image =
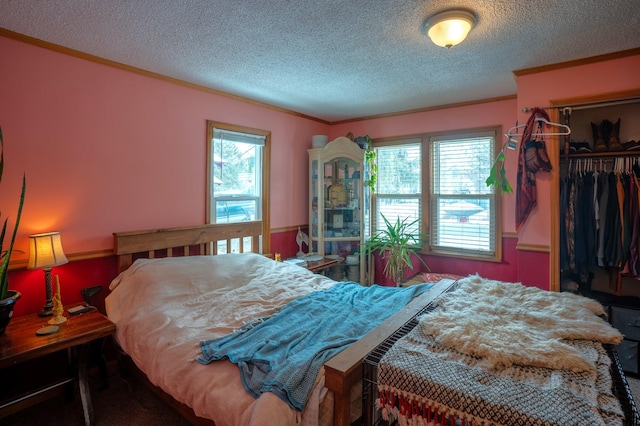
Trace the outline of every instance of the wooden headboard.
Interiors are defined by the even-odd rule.
[[[168,257],[198,255],[214,255],[219,253],[219,246],[223,247],[222,253],[240,252],[238,253],[248,252],[261,253],[262,221],[250,222],[224,224],[211,224],[185,227],[114,233],[115,253],[118,257],[118,269],[120,273],[129,267],[136,258],[143,258]]]

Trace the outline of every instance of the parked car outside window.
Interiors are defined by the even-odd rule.
[[[244,207],[237,205],[229,204],[226,202],[218,202],[216,205],[216,223],[230,223],[250,221],[251,217],[248,211]]]

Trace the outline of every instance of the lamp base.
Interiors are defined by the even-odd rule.
[[[45,281],[45,295],[46,293],[45,303],[42,310],[38,314],[39,317],[44,317],[53,316],[53,311],[52,313],[53,307],[52,293],[51,276],[51,268],[46,268],[48,269],[44,269]]]
[[[53,306],[49,307],[45,306],[38,314],[39,317],[46,317],[53,316],[53,314],[52,310]]]

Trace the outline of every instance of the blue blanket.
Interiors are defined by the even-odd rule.
[[[226,358],[238,365],[242,381],[248,392],[256,398],[265,392],[272,392],[296,410],[303,410],[318,373],[324,363],[374,328],[432,285],[426,284],[402,288],[374,286],[364,287],[356,283],[338,283],[330,289],[314,292],[289,303],[273,316],[250,328],[216,339],[201,342],[202,355],[197,360],[204,364]]]

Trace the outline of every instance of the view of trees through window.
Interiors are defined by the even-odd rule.
[[[257,220],[261,218],[262,158],[262,151],[264,144],[264,136],[219,129],[214,129],[210,152],[211,158],[211,198],[216,207],[210,210],[210,223],[220,223],[239,222]]]
[[[421,147],[419,143],[405,143],[400,145],[382,146],[376,149],[377,153],[378,174],[376,191],[373,195],[375,216],[376,220],[374,229],[384,229],[385,225],[381,215],[391,222],[395,222],[398,218],[405,219],[410,223],[421,217],[421,178],[422,174]],[[414,233],[420,233],[420,222],[416,222]]]

